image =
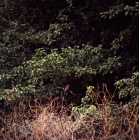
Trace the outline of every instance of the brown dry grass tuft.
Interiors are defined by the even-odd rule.
[[[67,112],[72,108],[68,107],[59,104],[57,99],[55,98],[45,105],[40,105],[35,99],[35,104],[33,105],[28,101],[28,105],[23,103],[23,102],[18,105],[11,105],[11,112],[6,114],[7,113],[3,112],[0,117],[1,126],[0,137],[1,140],[139,140],[139,108],[136,106],[121,106],[117,104],[113,104],[109,102],[99,105],[96,111],[90,112],[88,111],[87,113],[78,115],[74,121],[73,118],[74,114],[68,115]]]

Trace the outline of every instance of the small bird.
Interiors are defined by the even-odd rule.
[[[64,93],[65,92],[68,90],[69,90],[70,85],[68,83],[64,89]]]

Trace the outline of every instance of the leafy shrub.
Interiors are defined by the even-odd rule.
[[[119,94],[119,98],[126,97],[129,95],[131,96],[130,102],[131,102],[138,105],[139,101],[138,95],[139,91],[139,72],[134,72],[132,75],[132,77],[123,79],[120,80],[115,83],[117,86],[119,90],[118,96]]]
[[[139,21],[137,17],[138,13],[138,2],[134,1],[116,1],[116,2],[105,0],[105,5],[103,0],[91,2],[93,1],[70,1],[62,0],[60,2],[54,0],[34,1],[30,1],[24,0],[18,3],[16,0],[10,1],[6,0],[2,0],[0,11],[1,22],[0,25],[1,32],[0,43],[0,86],[1,90],[0,95],[0,100],[6,99],[7,100],[13,100],[27,98],[33,93],[37,93],[37,96],[43,92],[55,95],[59,92],[55,90],[57,86],[62,86],[68,83],[72,85],[78,84],[72,91],[79,95],[83,88],[90,83],[95,86],[98,83],[109,83],[113,86],[114,82],[123,78],[127,78],[136,71],[139,71],[138,62],[139,50],[137,46],[139,45],[138,38],[138,23]]]

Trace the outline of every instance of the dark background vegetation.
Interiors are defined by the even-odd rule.
[[[118,102],[120,98],[132,103],[137,99],[139,90],[139,19],[139,3],[135,0],[118,0],[114,1],[110,0],[34,0],[1,0],[0,5],[0,85],[0,96],[1,108],[2,110],[7,103],[14,102],[27,101],[33,98],[34,96],[40,98],[45,95],[55,96],[59,96],[61,91],[57,87],[64,87],[68,84],[70,84],[70,89],[76,96],[72,95],[70,92],[64,93],[66,98],[69,103],[74,102],[78,104],[80,100],[85,94],[87,86],[95,86],[105,83],[112,93],[117,85],[118,89],[114,100]],[[125,97],[131,97],[128,99]]]

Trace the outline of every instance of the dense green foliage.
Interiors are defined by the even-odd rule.
[[[74,93],[82,96],[85,94],[84,89],[87,85],[91,85],[95,86],[98,83],[103,83],[110,84],[110,86],[114,86],[115,81],[119,89],[119,97],[130,95],[134,98],[130,99],[133,100],[138,96],[139,79],[138,81],[139,74],[138,73],[139,69],[138,65],[139,61],[139,42],[138,38],[139,32],[139,3],[135,0],[131,1],[127,0],[124,1],[120,0],[115,1],[103,0],[94,1],[92,0],[62,0],[58,1],[54,0],[23,0],[19,1],[15,0],[10,1],[8,0],[1,0],[0,9],[0,19],[1,17],[0,28],[1,32],[0,39],[0,86],[1,90],[0,95],[0,100],[17,100],[25,98],[26,99],[35,92],[38,96],[42,93],[47,93],[51,95],[55,95],[60,92],[57,89],[58,86],[64,87],[67,83],[71,85],[71,89]]]

